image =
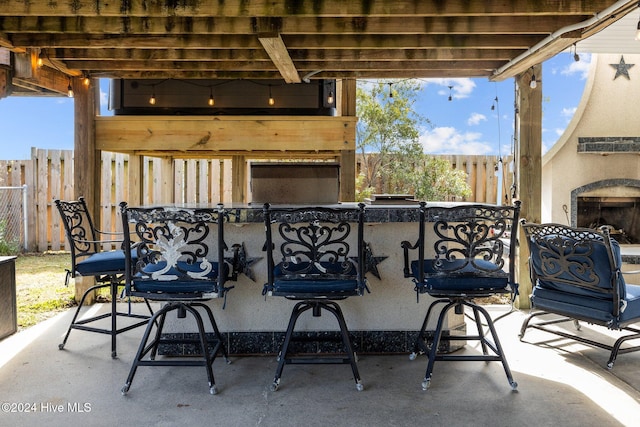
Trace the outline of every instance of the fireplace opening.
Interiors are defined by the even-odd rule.
[[[611,229],[611,237],[621,244],[636,244],[640,243],[640,221],[638,221],[638,206],[640,206],[640,197],[577,197],[577,227],[597,228],[601,226],[609,226]]]

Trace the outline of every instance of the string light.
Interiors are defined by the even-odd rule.
[[[152,85],[152,94],[149,100],[149,104],[151,105],[155,105],[156,104],[155,89],[155,85]]]
[[[530,84],[530,88],[532,89],[536,89],[537,87],[537,83],[535,73],[533,73],[531,79]],[[533,68],[532,66],[532,70],[533,72]]]
[[[74,96],[74,94],[71,83],[71,78],[68,79],[67,95],[69,98],[73,98]]]
[[[213,89],[214,88],[210,87],[210,96],[208,101],[208,105],[210,106],[214,106],[215,105],[215,101],[213,95]]]
[[[268,104],[271,106],[275,105],[275,101],[272,95],[272,89],[270,84],[269,87],[269,95]]]
[[[87,88],[90,84],[90,80],[89,76],[85,74],[83,78],[83,83]]]
[[[327,98],[327,103],[331,105],[335,102],[334,101],[333,91],[330,91],[330,92]]]
[[[447,87],[451,90],[450,91],[448,98],[448,101],[452,101],[452,92],[453,86],[449,86]]]
[[[389,87],[389,98],[393,98],[392,84],[394,83],[390,82],[388,83]]]
[[[575,62],[579,62],[580,61],[580,57],[578,53],[577,52],[577,46],[575,42],[573,46],[574,48],[574,60]]]
[[[37,68],[42,68],[44,64],[44,56],[45,56],[42,50],[41,50],[38,55],[37,61],[36,62]]]

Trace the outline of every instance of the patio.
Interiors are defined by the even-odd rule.
[[[120,392],[142,333],[139,329],[118,335],[118,360],[109,358],[109,341],[105,336],[74,331],[64,352],[57,347],[72,315],[69,311],[0,342],[0,394],[2,402],[0,425],[120,425],[155,426],[185,424],[197,425],[324,426],[421,425],[463,425],[566,426],[637,425],[640,411],[640,353],[620,355],[612,371],[605,368],[609,352],[590,348],[535,330],[527,331],[526,343],[520,342],[517,335],[526,312],[517,311],[495,323],[518,386],[518,392],[512,392],[499,363],[436,362],[431,388],[424,393],[420,386],[426,364],[425,355],[411,362],[407,355],[361,355],[359,365],[365,388],[363,392],[355,391],[348,366],[331,368],[319,365],[287,366],[280,391],[270,392],[269,388],[276,365],[275,357],[232,357],[232,364],[226,366],[220,358],[213,365],[220,394],[213,396],[208,393],[204,368],[141,368],[128,395],[124,398]],[[7,413],[7,409],[22,409],[26,405],[37,413]],[[583,324],[584,334],[602,334],[602,328],[593,329]],[[506,310],[507,306],[491,306],[490,310],[497,316]],[[97,304],[90,310],[109,310],[109,305]]]

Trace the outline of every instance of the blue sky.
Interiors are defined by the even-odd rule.
[[[514,124],[514,80],[510,79],[496,84],[485,79],[421,79],[423,87],[415,107],[418,112],[431,120],[433,127],[423,130],[421,140],[428,154],[453,154],[506,155],[511,152]],[[66,97],[47,98],[21,97],[0,98],[0,160],[17,160],[30,158],[31,147],[51,149],[73,149],[73,100]],[[543,64],[542,84],[543,96],[543,151],[548,150],[557,140],[573,116],[581,97],[590,63],[590,56],[582,53],[580,62],[575,62],[571,53],[560,53]],[[108,80],[101,81],[101,110],[103,115],[108,115],[107,104]],[[453,99],[448,102],[449,94]]]

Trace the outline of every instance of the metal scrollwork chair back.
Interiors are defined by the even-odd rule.
[[[415,359],[419,353],[428,353],[429,359],[426,373],[421,386],[425,391],[430,385],[434,363],[438,360],[500,361],[513,391],[518,387],[513,378],[494,326],[494,321],[486,310],[474,299],[499,294],[508,294],[513,303],[518,289],[514,271],[520,201],[510,206],[472,204],[447,207],[439,206],[429,206],[423,201],[419,208],[418,240],[414,243],[404,241],[401,245],[404,250],[404,275],[413,279],[417,295],[427,294],[436,299],[430,303],[417,337],[411,359]],[[443,337],[443,325],[449,310],[453,308],[457,314],[464,314],[465,306],[471,309],[478,334],[474,335],[453,333]],[[439,350],[448,351],[446,347],[440,348],[441,342],[464,341],[478,340],[482,347],[483,355],[464,355],[444,354]],[[427,345],[428,338],[426,328],[434,308],[442,305],[432,343]],[[484,333],[482,323],[483,317],[490,333]],[[417,249],[417,258],[410,257]]]
[[[619,243],[610,237],[607,226],[597,230],[550,223],[544,224],[528,223],[523,220],[522,225],[530,252],[529,261],[530,273],[533,286],[531,298],[532,312],[523,323],[519,336],[523,340],[527,328],[534,328],[610,351],[607,367],[612,369],[618,354],[640,350],[640,346],[622,346],[627,341],[640,338],[640,329],[631,325],[640,321],[640,286],[626,283],[624,275],[640,273],[640,271],[621,271],[622,259]],[[581,334],[550,326],[566,322],[573,322],[576,328],[580,329],[579,321],[627,332],[610,345],[601,341],[592,340]]]
[[[353,344],[341,308],[335,301],[363,294],[367,287],[364,271],[364,205],[360,204],[357,208],[334,209],[319,207],[309,207],[290,209],[277,209],[266,203],[263,210],[265,219],[268,280],[264,287],[263,295],[279,296],[298,301],[293,309],[278,358],[278,365],[271,389],[275,391],[279,387],[281,375],[285,364],[302,363],[347,363],[351,365],[357,389],[362,390],[363,386],[358,372]],[[298,317],[309,309],[315,317],[320,317],[323,310],[331,313],[336,319],[340,328],[340,334],[346,357],[330,357],[326,355],[295,356],[290,344],[300,338],[293,334]]]
[[[124,285],[125,261],[125,254],[122,248],[124,238],[123,233],[116,233],[101,231],[95,227],[84,198],[80,197],[77,201],[65,201],[57,199],[54,202],[62,220],[71,254],[71,267],[67,272],[65,282],[68,286],[69,278],[86,277],[95,277],[95,285],[89,287],[83,294],[62,342],[58,348],[62,350],[65,346],[72,329],[98,333],[111,335],[111,354],[113,358],[117,358],[116,343],[116,335],[146,324],[149,315],[132,314],[130,304],[128,312],[119,312],[117,308],[118,288]],[[78,319],[87,298],[97,290],[106,287],[110,288],[111,306],[110,312],[86,318]],[[117,323],[117,317],[126,317],[137,319],[125,326],[118,328]],[[103,327],[97,322],[107,318],[111,320],[110,328]],[[102,250],[103,245],[117,247],[117,249]],[[147,302],[147,306],[152,315],[151,308]]]
[[[121,209],[124,227],[131,230],[131,237],[124,238],[127,251],[126,286],[127,294],[161,302],[164,306],[154,314],[148,324],[122,392],[126,394],[129,390],[138,366],[204,366],[207,373],[210,394],[216,394],[218,390],[214,380],[212,365],[219,352],[229,361],[223,338],[218,328],[211,308],[205,302],[214,298],[224,298],[229,288],[224,284],[231,273],[232,268],[225,260],[224,222],[225,212],[222,205],[212,209],[134,208],[122,202]],[[197,333],[195,338],[190,338],[188,333],[183,334],[185,338],[174,338],[168,334],[162,335],[166,317],[169,312],[176,312],[179,319],[191,314],[196,324]],[[159,348],[164,345],[177,345],[193,346],[198,358],[172,357],[168,359],[156,360]],[[214,335],[208,338],[201,310],[205,313]],[[154,338],[149,339],[155,328]]]

